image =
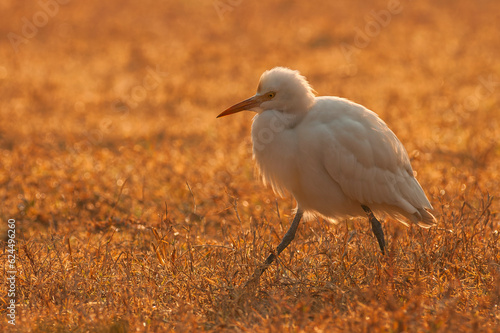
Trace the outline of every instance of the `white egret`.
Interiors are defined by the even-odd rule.
[[[352,217],[367,215],[382,252],[385,253],[385,241],[381,225],[373,213],[387,213],[405,224],[407,220],[425,228],[432,227],[437,221],[429,211],[432,207],[414,175],[407,152],[397,137],[375,113],[360,105],[343,98],[326,96],[315,97],[314,91],[305,78],[297,71],[280,66],[262,73],[256,95],[230,107],[217,116],[222,117],[245,110],[257,112],[252,127],[253,154],[264,183],[270,184],[276,193],[282,195],[288,190],[297,201],[296,215],[289,229],[275,251],[278,256],[293,239],[302,216],[307,218],[320,216],[331,221]],[[275,258],[274,252],[254,274],[259,277]]]

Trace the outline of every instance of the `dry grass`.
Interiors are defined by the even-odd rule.
[[[372,12],[387,9],[388,1],[362,2],[210,1],[85,1],[60,5],[57,13],[16,51],[5,37],[0,40],[0,208],[2,241],[5,247],[7,218],[17,219],[17,324],[14,328],[5,321],[6,285],[0,284],[1,330],[25,332],[245,331],[252,332],[306,331],[401,332],[499,332],[500,325],[499,191],[500,187],[499,104],[500,80],[499,1],[401,1],[402,9],[361,48],[354,47],[357,28],[364,29]],[[264,276],[258,289],[244,291],[240,287],[278,242],[290,224],[293,200],[277,198],[254,177],[249,134],[251,114],[215,120],[222,109],[254,93],[260,73],[279,64],[301,70],[320,94],[343,96],[364,104],[381,115],[404,143],[420,181],[436,210],[440,226],[427,230],[408,228],[389,220],[384,224],[390,251],[382,257],[366,220],[359,219],[332,226],[322,221],[302,223],[296,239]],[[41,10],[38,2],[2,1],[1,35],[22,34],[23,16],[31,20]],[[341,52],[341,44],[354,46],[349,57]],[[220,18],[213,4],[226,4]]]

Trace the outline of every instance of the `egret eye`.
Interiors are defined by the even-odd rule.
[[[274,92],[269,92],[268,94],[267,92],[267,97],[271,99],[275,97],[276,93]]]

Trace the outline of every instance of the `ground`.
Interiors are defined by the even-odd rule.
[[[76,1],[48,0],[23,2],[2,0],[0,55],[0,207],[3,274],[0,289],[1,332],[91,332],[218,331],[271,332],[498,332],[500,328],[500,144],[499,109],[500,84],[499,1],[266,1]],[[404,144],[418,178],[435,209],[438,225],[429,229],[403,225],[387,217],[383,223],[388,245],[387,255],[382,256],[366,219],[354,219],[332,225],[320,219],[300,224],[296,238],[254,287],[242,287],[257,266],[276,246],[290,224],[295,203],[290,196],[281,198],[262,185],[254,171],[250,141],[251,112],[216,120],[215,116],[227,107],[254,94],[261,72],[278,65],[300,70],[320,95],[343,96],[377,111]],[[14,320],[8,317],[10,300],[15,300]]]

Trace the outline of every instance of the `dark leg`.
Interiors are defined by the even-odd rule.
[[[251,282],[258,281],[263,272],[267,269],[276,258],[276,256],[280,254],[291,242],[294,238],[300,221],[303,215],[303,213],[299,208],[289,229],[285,235],[282,239],[276,250],[276,254],[271,253],[266,260],[261,266],[256,269],[252,277],[246,284],[247,286]]]
[[[385,255],[385,246],[384,233],[381,224],[375,217],[373,213],[370,209],[370,208],[364,205],[362,205],[363,210],[367,213],[369,220],[370,221],[372,226],[372,230],[378,241],[381,250],[383,255]]]

